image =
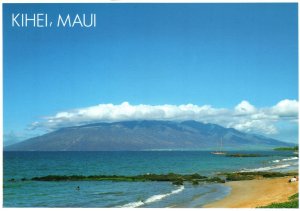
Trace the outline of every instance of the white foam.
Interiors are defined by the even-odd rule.
[[[283,165],[271,166],[258,168],[254,169],[246,169],[239,171],[242,172],[252,172],[263,171],[267,171],[275,169],[279,169],[288,167],[291,165],[287,164],[285,164]]]
[[[292,157],[290,158],[282,159],[282,161],[285,161],[296,160],[299,158],[297,157]]]
[[[294,160],[298,160],[298,157],[291,157],[289,158],[282,159],[280,160],[276,160],[272,161],[272,162],[276,163],[288,161]]]
[[[134,202],[129,203],[122,206],[120,207],[125,208],[134,208],[139,207],[146,204],[152,203],[158,201],[159,201],[164,198],[174,194],[176,194],[184,190],[184,186],[179,186],[181,187],[177,189],[172,191],[172,192],[165,194],[154,195],[150,197],[144,201],[140,201]]]
[[[126,208],[135,208],[140,206],[144,204],[144,202],[140,201],[136,201],[138,202],[133,202],[126,204],[122,206],[119,207]]]
[[[155,195],[149,198],[144,202],[146,203],[152,203],[156,201],[158,201],[168,196],[179,193],[179,192],[183,191],[184,187],[185,186],[182,186],[178,189],[172,191],[172,192],[165,194],[163,194]]]

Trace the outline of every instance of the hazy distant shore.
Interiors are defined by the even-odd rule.
[[[272,203],[286,202],[290,196],[298,192],[298,182],[289,183],[288,180],[292,177],[281,177],[283,178],[262,179],[242,181],[234,181],[226,183],[225,185],[231,187],[232,189],[229,195],[222,199],[206,205],[203,207],[208,208],[255,208],[260,206],[264,206],[268,205]]]

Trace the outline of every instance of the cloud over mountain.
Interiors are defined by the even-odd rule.
[[[272,108],[272,112],[276,115],[280,116],[281,117],[289,117],[293,118],[294,117],[298,117],[298,101],[294,100],[289,100],[285,99],[287,100],[283,100],[278,103],[273,107]]]
[[[222,108],[215,108],[209,105],[196,105],[192,104],[176,105],[171,105],[167,104],[163,105],[146,105],[142,104],[138,105],[132,105],[126,101],[119,105],[109,104],[101,104],[89,107],[60,112],[52,116],[45,117],[40,121],[32,123],[30,129],[43,128],[50,129],[50,130],[59,128],[97,122],[109,122],[135,120],[169,120],[176,121],[193,120],[208,123],[218,124],[228,128],[228,127],[247,132],[266,134],[276,134],[278,131],[276,123],[284,121],[298,123],[298,101],[286,99],[279,102],[275,105],[271,107],[257,108],[247,101],[243,101],[232,109]]]

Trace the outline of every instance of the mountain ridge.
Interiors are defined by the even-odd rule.
[[[267,149],[282,146],[292,146],[292,144],[269,138],[259,135],[246,133],[230,128],[225,128],[217,124],[205,123],[189,120],[180,122],[170,121],[148,120],[139,120],[135,121],[127,121],[107,123],[95,123],[78,126],[65,127],[52,132],[11,145],[5,147],[4,151],[129,151],[152,150],[168,149],[169,150],[184,150],[188,149],[199,150],[218,150],[220,139],[223,137],[224,149]]]

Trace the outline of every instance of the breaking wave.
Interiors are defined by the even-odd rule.
[[[292,157],[290,158],[282,159],[282,161],[285,161],[296,160],[299,158],[297,157]]]
[[[292,165],[286,164],[282,164],[284,165],[270,166],[257,168],[251,169],[244,169],[238,172],[254,172],[263,171],[267,171],[275,169],[287,168],[288,167]]]
[[[287,161],[298,160],[298,157],[289,157],[291,158],[287,158],[279,160],[273,160],[272,162],[276,163],[283,162]]]
[[[141,201],[132,202],[121,206],[119,207],[126,208],[134,208],[139,207],[146,204],[152,203],[157,201],[161,201],[160,200],[171,195],[179,193],[184,190],[184,186],[179,186],[181,187],[177,189],[172,191],[172,192],[166,194],[162,194],[154,195],[150,197],[144,201],[140,200]]]

